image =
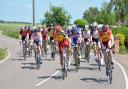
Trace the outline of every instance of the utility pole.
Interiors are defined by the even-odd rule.
[[[32,7],[33,19],[33,28],[35,25],[35,0],[32,0]]]

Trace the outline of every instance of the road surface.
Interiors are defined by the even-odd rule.
[[[48,58],[44,60],[40,70],[36,70],[35,59],[34,61],[34,56],[31,58],[27,58],[27,60],[25,61],[23,60],[22,53],[22,47],[19,42],[19,40],[14,39],[4,36],[1,33],[0,36],[0,47],[8,48],[10,52],[10,57],[5,61],[1,63],[0,64],[0,89],[126,89],[126,84],[125,77],[120,67],[116,64],[115,65],[114,64],[115,68],[113,72],[113,80],[111,86],[108,81],[108,77],[105,74],[105,67],[102,67],[102,69],[100,72],[97,68],[97,66],[94,60],[93,61],[93,56],[91,56],[91,65],[84,61],[86,60],[81,60],[81,64],[80,69],[78,72],[75,72],[75,68],[72,64],[70,67],[70,73],[69,71],[68,76],[64,81],[62,78],[61,68],[59,64],[59,58],[57,54],[56,59],[54,62],[50,57],[50,55],[49,54]],[[72,57],[69,58],[72,60]]]

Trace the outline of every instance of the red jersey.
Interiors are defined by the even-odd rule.
[[[111,33],[110,30],[108,30],[104,32],[102,31],[99,33],[101,41],[104,42],[108,42],[109,41],[111,37]]]
[[[20,31],[20,33],[22,37],[26,37],[27,35],[27,31]]]

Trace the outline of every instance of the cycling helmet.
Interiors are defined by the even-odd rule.
[[[54,28],[56,32],[59,32],[57,33],[61,32],[62,27],[60,25],[56,25]]]
[[[107,31],[108,27],[105,25],[103,25],[102,30],[103,32]]]
[[[38,27],[33,27],[33,32],[36,33],[34,32],[39,32],[39,31]]]
[[[95,27],[99,26],[98,25],[97,22],[93,22],[92,26]]]
[[[87,31],[89,29],[89,25],[85,25],[84,30],[85,31]]]

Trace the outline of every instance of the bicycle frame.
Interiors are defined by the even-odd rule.
[[[67,77],[68,65],[67,52],[68,48],[66,47],[64,47],[63,52],[62,56],[63,55],[62,68],[63,75],[63,79],[64,81],[65,77]]]
[[[34,50],[36,63],[37,69],[37,71],[40,67],[41,55],[39,50],[36,44],[34,42]]]
[[[86,41],[88,42],[83,42],[84,46],[85,54],[85,60],[86,58],[89,64],[90,54],[90,42]]]
[[[111,85],[112,81],[112,66],[111,61],[112,63],[112,58],[111,54],[110,49],[106,48],[108,49],[105,49],[104,58],[105,56],[104,60],[105,58],[106,71],[107,76],[109,77],[110,83]]]
[[[76,68],[76,73],[78,71],[80,64],[80,60],[79,55],[80,57],[79,50],[79,45],[77,45],[73,47],[73,56],[75,60]]]

